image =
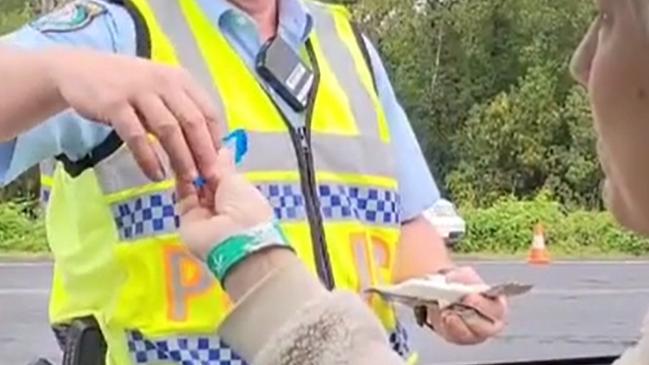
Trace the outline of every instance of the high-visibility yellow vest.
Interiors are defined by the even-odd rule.
[[[359,291],[372,284],[390,282],[400,230],[398,189],[389,131],[358,36],[344,8],[307,1],[316,26],[303,51],[317,75],[304,128],[293,128],[280,113],[255,75],[193,0],[133,0],[124,3],[136,22],[139,55],[160,63],[183,66],[204,84],[223,113],[223,121],[229,129],[246,129],[250,148],[240,170],[267,196],[277,217],[299,256],[328,286]],[[189,254],[177,236],[179,217],[175,214],[174,180],[153,183],[146,178],[114,132],[86,158],[74,162],[62,156],[42,164],[47,231],[55,261],[50,316],[53,323],[64,323],[80,316],[95,315],[109,345],[109,359],[111,364],[240,364],[244,363],[215,334],[232,305],[205,266]],[[404,356],[410,356],[404,329],[399,325],[391,306],[376,296],[366,298],[384,324],[394,348]],[[167,171],[172,171],[162,148],[156,146]]]

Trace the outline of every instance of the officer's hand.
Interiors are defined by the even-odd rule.
[[[272,220],[273,214],[271,207],[259,190],[246,180],[244,176],[236,173],[233,153],[227,148],[221,148],[216,159],[217,171],[217,183],[214,195],[214,212],[199,201],[209,198],[178,187],[179,204],[178,211],[181,217],[180,235],[183,241],[195,255],[204,259],[214,246],[228,237]],[[202,191],[211,195],[209,188]]]
[[[479,344],[498,334],[504,329],[507,312],[507,303],[504,297],[494,300],[478,295],[468,295],[462,303],[477,309],[493,321],[488,321],[476,315],[472,316],[463,316],[450,309],[440,310],[434,307],[429,308],[428,322],[441,337],[452,343],[460,345],[470,345]],[[485,284],[476,271],[469,267],[461,267],[451,271],[446,275],[448,282],[468,284]]]
[[[199,173],[213,186],[216,182],[217,169],[215,165],[217,146],[221,145],[217,111],[204,91],[195,82],[189,73],[179,68],[161,65],[139,58],[99,53],[90,51],[58,48],[51,50],[50,74],[57,89],[64,102],[85,118],[112,126],[134,154],[138,163],[148,177],[154,180],[163,180],[164,172],[147,133],[151,134],[157,138],[168,155],[173,169],[181,183],[188,187]]]

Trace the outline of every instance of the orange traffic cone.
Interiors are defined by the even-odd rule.
[[[550,256],[545,244],[544,229],[542,224],[537,224],[534,229],[534,233],[531,250],[528,259],[528,263],[537,265],[550,264]]]

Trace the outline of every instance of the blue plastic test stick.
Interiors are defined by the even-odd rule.
[[[238,165],[242,162],[248,150],[248,144],[247,135],[244,129],[239,129],[233,131],[222,140],[224,144],[230,148],[233,148],[235,155],[235,164]],[[199,189],[205,186],[206,182],[204,178],[199,176],[193,183],[195,187],[199,188]]]

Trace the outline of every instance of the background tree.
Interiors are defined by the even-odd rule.
[[[431,168],[443,190],[459,203],[480,206],[490,205],[500,196],[510,194],[520,198],[532,197],[542,189],[548,190],[555,199],[568,206],[599,208],[598,188],[600,173],[593,152],[593,140],[585,96],[569,77],[567,66],[572,52],[594,14],[592,2],[554,0],[359,0],[349,6],[383,56],[399,97],[411,120]],[[0,5],[0,32],[15,28],[37,13],[47,11],[60,4],[62,0],[3,0]]]
[[[590,2],[567,2],[560,0],[431,0],[427,1],[381,0],[361,0],[353,9],[383,54],[399,96],[416,130],[430,165],[442,187],[460,203],[488,205],[504,193],[524,198],[533,196],[545,187],[564,204],[599,208],[597,187],[600,174],[593,153],[592,135],[585,96],[574,84],[568,73],[569,58],[594,15],[593,6]]]

